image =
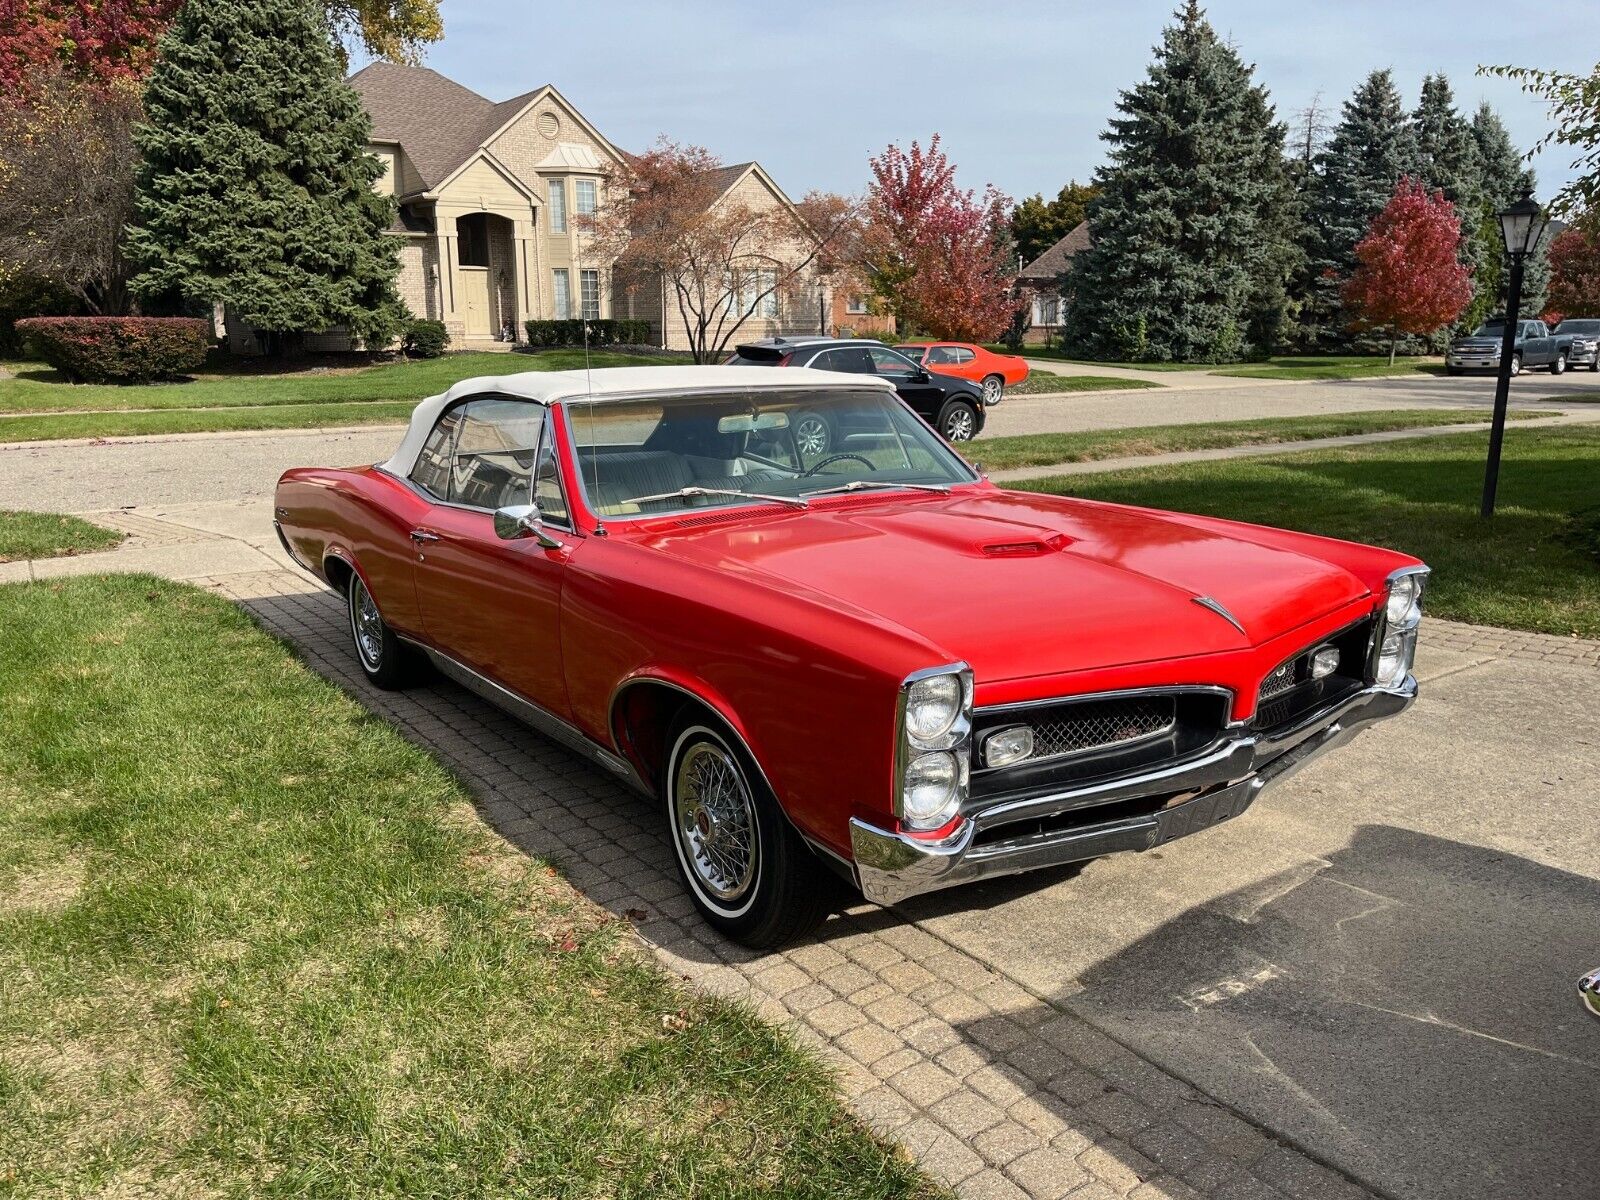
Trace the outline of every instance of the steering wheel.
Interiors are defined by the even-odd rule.
[[[838,453],[830,456],[815,464],[800,474],[800,478],[807,478],[815,474],[828,465],[845,460],[854,460],[860,463],[870,471],[875,469],[872,463],[861,455],[850,453]]]

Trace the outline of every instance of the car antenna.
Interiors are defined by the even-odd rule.
[[[593,396],[590,351],[590,328],[589,321],[586,316],[581,319],[583,338],[587,402],[591,429],[591,444],[590,449],[596,508],[598,512],[600,490],[598,446],[595,429],[595,405]],[[597,514],[594,532],[596,536],[606,536],[606,531]],[[581,474],[581,456],[578,462]]]

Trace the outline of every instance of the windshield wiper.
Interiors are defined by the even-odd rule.
[[[947,495],[952,492],[949,486],[923,483],[861,480],[856,480],[845,484],[826,488],[807,491],[800,494],[807,497],[830,494],[845,493],[871,489],[904,489],[924,491]]]
[[[675,491],[626,499],[621,504],[639,504],[672,499],[689,498],[700,496],[729,496],[743,499],[769,501],[804,508],[809,508],[809,502],[803,498],[741,491],[733,489],[707,488],[690,485]]]

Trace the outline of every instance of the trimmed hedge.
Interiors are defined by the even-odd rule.
[[[428,359],[440,357],[450,342],[448,330],[442,321],[412,318],[406,322],[401,337],[402,350],[406,357]]]
[[[526,326],[529,344],[542,347],[580,347],[584,345],[584,325],[589,327],[588,344],[593,348],[621,345],[648,345],[651,340],[650,322],[641,320],[593,319],[586,322],[578,319],[565,320],[528,320]]]
[[[136,382],[176,376],[201,366],[212,342],[211,323],[205,319],[141,317],[84,317],[38,317],[19,320],[15,327],[35,356],[77,381],[100,382]]]

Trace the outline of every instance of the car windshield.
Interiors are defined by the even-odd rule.
[[[799,508],[821,492],[944,489],[977,479],[974,471],[893,394],[866,389],[796,390],[615,401],[568,401],[569,425],[587,499],[597,515],[608,518],[657,515],[772,500]]]
[[[1505,330],[1505,321],[1488,321],[1480,325],[1471,336],[1478,337],[1502,337]]]
[[[1600,334],[1600,320],[1592,319],[1563,320],[1557,328],[1556,333],[1570,333],[1590,335]]]

